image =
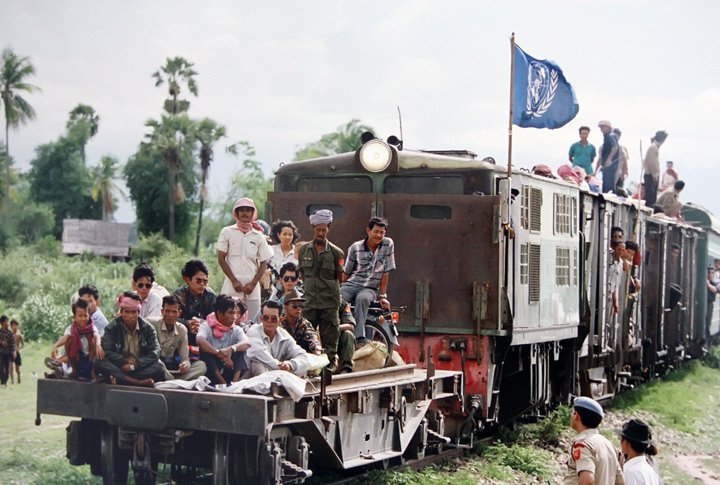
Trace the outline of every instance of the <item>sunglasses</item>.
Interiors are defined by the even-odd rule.
[[[262,317],[261,317],[263,321],[268,322],[276,323],[279,321],[279,317],[278,316],[270,315],[262,315]]]
[[[290,277],[292,276],[284,276],[283,279],[284,282],[296,281],[298,278],[298,276]]]
[[[290,303],[289,306],[294,309],[301,309],[303,308],[303,304],[295,303]]]
[[[140,289],[150,289],[152,288],[152,284],[150,283],[137,283],[136,286]]]
[[[196,284],[208,284],[209,280],[207,279],[199,278],[195,278],[193,279]]]

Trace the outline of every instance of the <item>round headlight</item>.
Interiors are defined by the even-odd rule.
[[[368,142],[363,145],[360,151],[359,157],[362,165],[365,169],[371,172],[380,172],[388,168],[392,160],[392,150],[389,145],[380,140],[376,139]]]

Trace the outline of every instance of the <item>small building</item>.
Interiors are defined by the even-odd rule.
[[[64,219],[63,223],[62,246],[63,253],[70,255],[82,254],[86,252],[115,259],[125,259],[129,257],[131,247],[138,243],[137,228],[132,224],[94,220],[72,219]]]

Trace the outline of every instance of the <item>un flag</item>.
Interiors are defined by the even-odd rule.
[[[574,118],[578,114],[579,106],[573,89],[566,79],[561,69],[552,61],[536,59],[524,52],[516,43],[514,49],[513,74],[513,124],[521,127],[544,128],[554,129],[562,127]]]

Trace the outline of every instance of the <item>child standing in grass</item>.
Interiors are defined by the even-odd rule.
[[[12,319],[10,323],[11,329],[13,333],[15,339],[16,349],[16,356],[14,360],[14,369],[17,376],[17,383],[20,384],[21,382],[21,367],[22,363],[20,351],[24,346],[24,339],[22,335],[19,330],[19,323],[16,319]],[[14,378],[13,371],[11,363],[10,375],[10,379],[12,384],[14,384]]]
[[[9,327],[9,320],[7,316],[3,315],[0,318],[0,386],[7,387],[7,383],[9,376],[11,363],[15,359],[16,355],[15,339],[13,334]]]

